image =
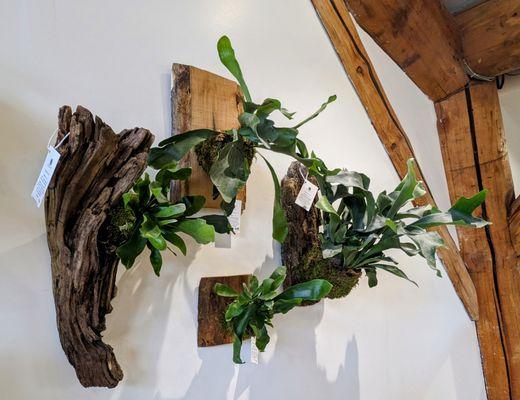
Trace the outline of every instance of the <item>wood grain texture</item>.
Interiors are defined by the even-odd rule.
[[[196,129],[211,129],[219,131],[223,131],[240,127],[238,117],[243,112],[241,92],[238,85],[232,81],[217,75],[191,66],[180,64],[172,64],[172,87],[171,92],[172,114],[172,131],[173,135]],[[213,200],[213,185],[208,175],[199,164],[195,153],[192,149],[181,161],[182,167],[192,167],[192,174],[188,180],[180,182],[174,182],[171,194],[174,201],[185,195],[203,195],[206,199],[205,208],[220,208],[221,196]],[[246,203],[246,191],[245,187],[237,194],[237,199],[241,200],[243,210]]]
[[[432,100],[440,100],[461,89],[467,84],[468,80],[462,64],[460,39],[455,21],[439,0],[345,0],[346,4],[355,20],[398,65],[423,92]]]
[[[512,242],[516,252],[517,256],[520,256],[520,197],[517,197],[513,202],[510,207],[509,214],[509,228]]]
[[[213,289],[216,283],[222,283],[234,289],[239,292],[243,290],[242,285],[249,282],[251,275],[238,275],[234,276],[214,277],[205,277],[201,279],[199,284],[198,305],[198,347],[206,347],[231,343],[233,342],[233,332],[226,327],[224,316],[227,308],[234,299],[219,296],[214,293]]]
[[[495,274],[498,291],[498,296],[503,332],[503,338],[508,366],[512,399],[520,400],[520,271],[518,261],[509,230],[508,217],[508,212],[514,199],[514,191],[497,88],[494,82],[482,84],[472,84],[469,89],[470,101],[474,122],[474,133],[477,150],[482,187],[490,190],[485,205],[486,216],[492,223],[487,230],[492,249],[495,265]]]
[[[118,135],[98,117],[94,118],[88,110],[80,106],[73,115],[69,106],[60,108],[58,142],[70,131],[67,141],[58,148],[61,157],[46,195],[45,204],[47,239],[51,257],[52,283],[60,342],[69,361],[75,369],[79,380],[83,386],[97,386],[114,387],[122,379],[123,374],[111,347],[103,342],[102,333],[105,328],[105,317],[112,309],[110,303],[116,292],[115,280],[119,261],[115,253],[106,253],[99,247],[98,232],[105,221],[109,210],[120,202],[122,194],[128,190],[145,169],[148,152],[154,138],[148,130],[140,128],[125,130]]]
[[[413,148],[396,115],[386,95],[375,70],[358,35],[353,22],[343,1],[339,0],[311,0],[325,28],[343,66],[378,136],[385,148],[395,169],[401,178],[405,177],[407,170],[406,161],[410,158],[415,158]],[[478,302],[475,288],[455,243],[446,228],[436,229],[446,244],[445,248],[439,249],[438,253],[449,277],[470,318],[474,320],[478,319]],[[434,200],[418,164],[418,178],[424,181],[427,193],[420,204],[428,203],[435,204]]]
[[[476,288],[479,302],[479,319],[476,324],[488,400],[511,400],[506,357],[503,346],[503,334],[500,322],[501,316],[498,295],[498,289],[495,283],[495,263],[492,245],[484,229],[477,229],[457,228],[461,254],[465,261]],[[478,163],[475,158],[474,151],[475,142],[472,132],[472,123],[468,109],[468,101],[466,92],[461,92],[435,104],[437,118],[438,130],[451,201],[455,201],[461,196],[471,196],[481,189],[480,174]],[[482,208],[476,212],[482,216]]]
[[[520,0],[488,0],[459,14],[455,18],[459,28],[462,38],[464,58],[474,72],[487,76],[495,76],[520,69]]]

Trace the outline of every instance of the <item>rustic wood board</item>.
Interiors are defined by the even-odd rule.
[[[461,253],[465,261],[476,288],[479,302],[479,319],[476,324],[479,343],[487,392],[489,400],[503,400],[510,399],[507,365],[503,345],[503,334],[500,323],[500,313],[498,297],[498,290],[495,284],[495,267],[492,246],[484,229],[476,229],[458,228],[458,235]],[[437,116],[438,130],[451,201],[455,201],[461,196],[470,197],[480,190],[479,173],[474,154],[474,139],[471,132],[472,124],[468,110],[467,92],[461,92],[435,104]],[[477,213],[482,215],[481,208]]]
[[[432,100],[440,100],[457,91],[464,88],[468,80],[462,64],[462,46],[455,21],[439,0],[404,1],[400,0],[346,0],[347,5],[355,20],[396,63],[425,94]]]
[[[495,76],[520,69],[520,0],[489,0],[460,13],[455,18],[462,36],[464,56],[473,71],[486,76]]]
[[[359,98],[363,105],[374,128],[386,150],[394,167],[402,179],[407,171],[406,161],[410,158],[415,158],[413,148],[394,111],[377,76],[376,72],[360,39],[354,24],[343,1],[339,0],[311,0],[325,28],[343,66]],[[439,249],[438,253],[450,279],[470,318],[474,320],[478,319],[478,303],[475,288],[455,243],[446,228],[437,229],[446,244],[445,248]],[[418,178],[424,181],[427,191],[423,201],[432,204],[436,204],[417,163]]]
[[[235,276],[213,277],[205,277],[201,279],[199,284],[198,305],[198,347],[206,347],[231,343],[233,342],[233,335],[231,330],[226,329],[224,317],[227,307],[234,299],[219,296],[214,293],[213,289],[216,283],[220,283],[225,284],[241,293],[243,283],[247,283],[252,275],[237,275]]]
[[[115,253],[100,246],[98,235],[111,208],[119,203],[123,194],[130,188],[145,169],[148,152],[154,137],[147,129],[137,128],[123,131],[118,136],[99,117],[95,117],[86,109],[79,105],[74,115],[68,105],[60,108],[58,142],[70,131],[68,138],[58,149],[61,157],[46,194],[45,207],[47,239],[51,257],[52,283],[60,342],[69,361],[75,369],[80,383],[86,387],[92,386],[115,387],[123,377],[123,373],[115,357],[112,347],[102,341],[102,333],[105,329],[105,316],[113,310],[110,303],[116,292],[115,281],[119,260]]]
[[[211,129],[219,131],[223,131],[239,127],[238,117],[242,112],[242,95],[239,87],[235,82],[217,75],[191,66],[180,64],[172,64],[172,87],[171,92],[172,114],[172,131],[173,135],[196,129]],[[213,200],[213,185],[208,175],[199,164],[195,153],[192,149],[181,161],[181,166],[193,168],[191,176],[187,181],[175,182],[171,192],[172,200],[177,201],[182,195],[203,195],[206,199],[206,208],[220,208],[221,196]],[[236,197],[242,201],[242,209],[245,209],[246,199],[246,191],[245,186]]]

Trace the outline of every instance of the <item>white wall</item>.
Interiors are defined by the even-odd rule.
[[[469,321],[447,278],[437,279],[422,259],[409,259],[398,253],[394,254],[408,274],[419,283],[420,289],[391,276],[381,274],[379,287],[368,289],[365,278],[349,297],[301,309],[275,319],[272,341],[257,366],[248,364],[239,367],[232,364],[230,346],[200,349],[196,346],[197,285],[202,276],[256,272],[264,278],[280,263],[279,250],[269,237],[273,189],[268,171],[261,161],[255,164],[248,188],[248,204],[239,237],[233,238],[233,249],[190,246],[188,257],[167,257],[161,278],[155,278],[145,257],[130,271],[120,271],[113,313],[109,317],[105,340],[113,346],[126,377],[115,390],[81,388],[60,347],[55,325],[43,211],[35,208],[29,196],[44,156],[46,143],[55,126],[58,106],[84,104],[117,130],[138,125],[147,127],[161,139],[169,134],[169,71],[172,62],[189,63],[227,76],[215,52],[216,39],[223,34],[231,36],[255,100],[276,96],[301,116],[311,113],[329,94],[336,93],[339,99],[324,114],[301,130],[304,138],[329,164],[367,172],[376,190],[392,189],[399,181],[308,0],[145,1],[0,0],[0,126],[2,137],[0,165],[0,211],[2,228],[0,236],[0,399],[170,400],[177,399],[265,399],[476,400],[484,398],[484,388],[474,324]],[[391,100],[416,149],[417,156],[441,206],[449,205],[431,103],[364,34],[365,42]],[[291,160],[269,154],[280,177]]]

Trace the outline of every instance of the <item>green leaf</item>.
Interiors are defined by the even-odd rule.
[[[268,334],[267,329],[265,325],[262,325],[262,326],[258,328],[255,326],[253,326],[254,333],[256,338],[256,346],[260,352],[263,352],[270,341],[270,338]]]
[[[228,307],[225,314],[225,318],[226,322],[229,322],[233,320],[233,319],[237,317],[245,311],[245,308],[239,301],[235,300]]]
[[[199,218],[197,219],[187,219],[182,221],[177,225],[176,229],[190,236],[194,239],[201,244],[207,244],[213,242],[215,238],[215,230],[212,225],[207,224],[204,219]]]
[[[160,273],[162,265],[162,258],[161,254],[159,250],[155,248],[151,248],[150,251],[151,251],[150,256],[150,261],[152,265],[154,271],[157,276],[160,276]]]
[[[296,298],[292,299],[276,299],[274,303],[273,312],[276,314],[280,313],[284,314],[286,313],[295,307],[301,305],[302,301],[302,298]]]
[[[242,338],[235,334],[234,333],[233,348],[233,362],[237,364],[243,364],[243,362],[241,359],[241,354],[240,356],[242,343]]]
[[[273,229],[272,237],[280,243],[283,243],[288,233],[288,226],[287,221],[284,210],[281,203],[281,190],[277,175],[273,168],[266,158],[262,156],[268,167],[270,171],[273,180],[274,186],[274,192],[273,219],[272,221]]]
[[[282,267],[279,267],[271,274],[270,279],[272,279],[273,283],[272,282],[271,290],[275,290],[279,287],[280,287],[283,282],[286,278],[287,270],[285,266],[280,266]]]
[[[241,69],[239,64],[235,56],[234,50],[231,44],[230,39],[226,36],[222,36],[219,40],[217,44],[217,48],[220,59],[222,63],[237,80],[241,88],[245,98],[246,102],[251,102],[251,97],[247,86],[243,77]]]
[[[174,218],[180,216],[185,212],[186,208],[185,204],[180,203],[178,204],[167,206],[161,206],[153,213],[154,217],[159,218]]]
[[[147,243],[147,239],[141,236],[139,229],[135,229],[132,235],[129,240],[122,245],[117,248],[116,253],[119,258],[124,266],[128,269],[132,267],[134,263],[136,258],[144,249]]]
[[[148,158],[148,164],[155,169],[160,169],[165,167],[174,162],[180,161],[186,153],[198,144],[211,137],[219,133],[209,129],[199,129],[175,135],[159,143],[159,147],[151,148]]]
[[[241,141],[235,141],[225,145],[220,151],[218,158],[213,164],[210,170],[210,177],[213,183],[218,190],[225,202],[229,203],[235,198],[239,190],[245,185],[250,173],[250,169],[246,157],[246,151],[245,144]]]
[[[440,271],[437,269],[435,256],[437,248],[444,246],[444,242],[437,232],[425,232],[420,234],[408,235],[408,236],[416,245],[419,250],[420,254],[425,258],[429,266],[436,271],[440,277]]]
[[[338,98],[337,97],[336,95],[331,95],[326,102],[321,105],[319,109],[310,116],[299,123],[292,128],[297,129],[303,125],[316,117],[323,111],[324,111],[327,106]]]
[[[368,284],[370,288],[374,287],[378,284],[377,275],[375,268],[364,268],[365,272],[368,278]]]
[[[179,168],[181,169],[173,168],[164,168],[159,171],[154,179],[160,184],[163,189],[169,189],[170,184],[172,180],[185,180],[189,178],[192,172],[192,168]]]
[[[227,217],[228,216],[222,215],[208,215],[206,216],[202,216],[201,218],[205,220],[207,224],[212,225],[217,233],[224,234],[226,234],[232,232],[233,230],[231,226]]]
[[[402,207],[411,200],[422,197],[426,192],[422,183],[416,179],[414,167],[414,159],[412,158],[407,161],[408,172],[402,181],[390,196],[390,197],[395,196],[395,199],[390,209],[387,214],[387,217],[393,218]]]
[[[337,212],[329,201],[325,196],[321,196],[315,205],[317,208],[327,213],[332,214],[338,216]]]
[[[214,287],[214,292],[218,295],[224,297],[230,297],[235,298],[239,296],[238,292],[228,286],[224,284],[218,283],[216,283]]]
[[[275,300],[288,300],[298,298],[309,301],[317,301],[321,299],[329,293],[332,287],[332,286],[328,281],[321,279],[314,279],[309,281],[294,285],[288,288],[275,298]]]
[[[292,113],[283,108],[280,101],[276,99],[268,98],[263,101],[262,105],[258,106],[256,109],[256,114],[264,117],[269,116],[272,112],[277,110],[281,112],[286,118],[291,119],[295,113],[293,111]]]
[[[181,202],[186,205],[186,209],[184,213],[185,216],[190,216],[195,214],[198,212],[202,209],[204,205],[206,200],[204,196],[197,195],[195,196],[185,196],[181,198]]]
[[[382,269],[399,277],[407,280],[417,286],[418,286],[416,282],[411,280],[407,276],[402,270],[397,267],[392,265],[380,264],[373,264],[372,266],[379,269]]]
[[[171,243],[175,246],[181,251],[183,255],[187,255],[187,250],[186,245],[183,239],[178,235],[172,231],[168,230],[164,230],[163,232],[163,236],[167,241]]]

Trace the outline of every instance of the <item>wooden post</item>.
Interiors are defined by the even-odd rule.
[[[414,157],[413,148],[396,115],[388,100],[375,70],[357,33],[355,26],[343,1],[339,0],[312,0],[313,4],[347,74],[370,119],[396,170],[401,178],[405,176],[407,159]],[[452,238],[445,227],[437,230],[446,243],[446,247],[439,250],[439,255],[450,279],[470,318],[474,320],[478,319],[478,304],[475,288],[464,263]],[[428,187],[428,191],[424,201],[434,204],[434,200]],[[419,179],[425,180],[418,166],[418,173]]]
[[[242,100],[240,88],[237,83],[217,75],[191,66],[179,64],[172,64],[172,87],[171,92],[172,114],[172,135],[196,129],[211,129],[219,131],[223,131],[240,127],[238,118],[242,111]],[[220,208],[221,197],[213,198],[213,185],[208,175],[199,164],[195,153],[192,149],[181,161],[182,167],[192,167],[192,175],[187,181],[175,182],[171,192],[172,201],[177,201],[182,195],[203,195],[206,199],[205,208]],[[245,187],[237,194],[237,199],[242,200],[242,208],[245,209],[246,191]]]

